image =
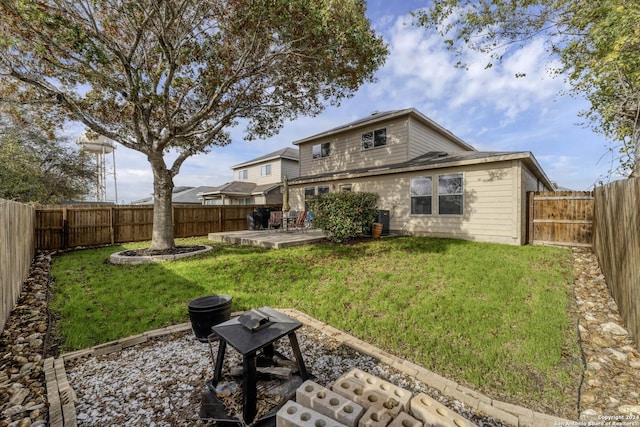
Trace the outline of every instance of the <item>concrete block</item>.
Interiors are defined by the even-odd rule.
[[[281,407],[276,414],[276,427],[347,427],[331,418],[321,414],[314,410],[303,406],[291,400]]]
[[[400,412],[395,418],[389,425],[388,427],[423,427],[423,423],[405,412]]]
[[[467,406],[475,410],[479,407],[480,400],[475,396],[481,396],[478,394],[471,395],[460,390],[461,385],[454,389],[446,387],[443,393],[448,396],[463,403]],[[491,403],[490,398],[487,403]]]
[[[77,351],[65,353],[60,356],[60,358],[62,358],[64,362],[71,361],[84,357],[91,356],[93,356],[94,351],[92,347],[88,349],[78,350]]]
[[[110,343],[109,343],[94,347],[94,355],[97,356],[107,355],[108,354],[120,351],[122,350],[122,348],[121,344],[112,342]]]
[[[75,406],[71,403],[62,405],[63,418],[65,427],[77,427],[77,422]]]
[[[417,419],[423,422],[427,425],[434,425],[440,427],[471,427],[477,425],[462,417],[455,412],[423,393],[420,393],[412,399],[411,406],[411,414]]]
[[[360,419],[359,422],[358,427],[385,427],[392,421],[393,417],[380,408],[373,406],[371,406]]]
[[[332,387],[333,391],[342,396],[357,403],[366,409],[373,407],[383,410],[393,417],[403,410],[403,406],[396,400],[378,391],[364,388],[363,384],[354,378],[341,378],[336,381]]]
[[[411,392],[359,369],[353,369],[346,373],[336,381],[336,383],[342,379],[351,379],[361,385],[364,392],[371,391],[384,395],[387,398],[384,400],[388,402],[392,400],[397,402],[401,405],[401,410],[410,411],[410,406],[411,398],[413,397]]]
[[[480,401],[478,410],[491,417],[508,425],[515,426],[519,426],[519,420],[517,416],[498,408]]]
[[[529,418],[533,418],[534,414],[532,410],[530,409],[508,403],[496,400],[491,400],[491,405],[499,409],[506,411],[519,417]]]
[[[118,342],[122,345],[122,349],[134,346],[138,344],[144,343],[148,341],[148,336],[147,336],[143,334],[138,334],[140,335],[129,336],[131,337],[120,339]]]
[[[416,378],[427,385],[432,387],[444,393],[446,388],[457,389],[458,385],[457,383],[425,369],[423,369],[418,371]]]
[[[350,427],[357,427],[358,421],[364,412],[364,408],[360,405],[310,380],[306,380],[296,391],[296,402],[306,407],[313,409],[323,415],[328,416]]]

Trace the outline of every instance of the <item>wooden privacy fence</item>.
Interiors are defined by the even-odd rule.
[[[28,275],[32,260],[35,253],[34,234],[35,208],[28,205],[0,199],[0,332],[4,329],[4,325],[17,301],[24,281]]]
[[[640,190],[640,179],[634,178],[615,182],[596,188],[595,193],[594,239],[594,250],[612,295],[618,306],[621,316],[635,343],[640,351],[640,310],[638,306],[640,302],[640,216],[639,212]]]
[[[528,193],[528,244],[545,244],[571,246],[582,246],[589,247],[592,243],[592,237],[594,198],[592,192],[577,192],[562,191],[558,192],[534,192]]]
[[[37,249],[49,250],[130,242],[152,240],[153,206],[84,206],[82,207],[57,207],[37,208],[36,213],[36,223],[35,228]],[[247,217],[257,206],[235,206],[173,205],[174,238],[184,237],[205,236],[209,233],[215,232],[243,230],[247,229]]]

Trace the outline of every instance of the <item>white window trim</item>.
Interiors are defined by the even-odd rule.
[[[437,194],[437,211],[438,215],[443,216],[452,217],[460,217],[464,216],[465,202],[466,204],[465,195],[465,174],[462,172],[458,172],[456,173],[452,173],[442,174],[437,176],[436,188]],[[439,183],[441,177],[451,176],[454,175],[460,175],[462,183],[460,193],[454,193],[440,194]],[[440,196],[461,196],[462,200],[461,213],[440,213]]]
[[[409,181],[409,215],[422,217],[427,216],[433,216],[435,211],[434,206],[434,194],[435,192],[433,187],[434,183],[434,177],[430,175],[421,175],[419,176],[412,176]],[[415,178],[429,178],[431,181],[431,195],[425,195],[415,196],[411,195],[411,181]],[[413,197],[431,197],[431,213],[415,213],[411,212],[411,206]]]

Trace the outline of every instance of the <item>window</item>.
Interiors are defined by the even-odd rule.
[[[411,214],[419,214],[428,215],[432,214],[432,194],[433,192],[432,177],[416,177],[411,179],[410,186],[411,208]]]
[[[322,194],[326,194],[330,192],[330,187],[328,186],[318,186],[318,195]]]
[[[463,215],[463,174],[449,174],[447,175],[442,175],[438,177],[438,194],[439,214],[444,215]]]
[[[384,129],[379,129],[374,131],[370,131],[362,134],[362,148],[365,149],[373,148],[374,147],[385,146],[387,142],[386,128],[382,128]]]
[[[262,165],[261,168],[261,176],[267,176],[271,175],[271,164],[267,164],[269,165]]]
[[[238,180],[247,180],[248,178],[248,170],[244,169],[246,170],[242,170],[238,171]]]
[[[341,191],[352,191],[352,185],[350,184],[344,184],[346,185],[341,185],[340,188]]]
[[[327,157],[329,157],[330,153],[330,143],[321,143],[323,144],[319,144],[313,145],[312,150],[312,157],[313,159],[317,159]]]

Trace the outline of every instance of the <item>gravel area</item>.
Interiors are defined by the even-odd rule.
[[[197,341],[191,332],[166,336],[110,355],[77,359],[66,364],[67,376],[78,398],[76,407],[78,426],[114,425],[131,426],[174,426],[209,425],[209,421],[200,419],[199,412],[203,397],[207,390],[205,382],[213,376],[213,362],[211,350],[217,355],[217,343],[208,344]],[[500,423],[476,413],[459,402],[440,395],[438,391],[426,386],[410,376],[395,370],[373,358],[359,353],[308,326],[304,326],[297,334],[303,358],[308,370],[316,377],[314,381],[325,386],[329,385],[339,377],[353,368],[358,368],[398,385],[415,393],[425,392],[479,426],[504,426]],[[228,375],[231,367],[241,365],[241,355],[227,346],[223,380],[217,388],[227,389],[229,397],[225,401],[233,417],[240,418],[241,400],[240,383]],[[259,397],[258,418],[266,413],[279,402],[272,401],[265,404],[259,383]],[[276,350],[292,359],[287,339],[276,342]]]

